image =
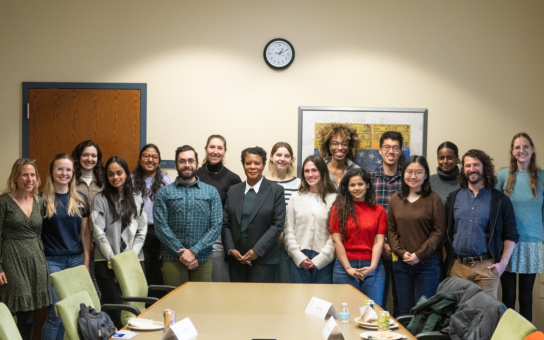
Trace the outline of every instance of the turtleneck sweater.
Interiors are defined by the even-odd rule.
[[[203,166],[198,169],[196,175],[198,176],[199,180],[216,188],[221,198],[222,203],[224,207],[227,197],[227,192],[231,185],[236,184],[241,182],[240,177],[225,167],[222,162],[218,162],[217,164],[213,165],[208,162],[206,162]]]
[[[447,197],[450,193],[460,187],[458,179],[459,175],[459,168],[456,166],[452,172],[446,173],[442,171],[438,166],[437,169],[437,173],[433,175],[429,178],[432,190],[439,194],[440,197],[445,206]]]

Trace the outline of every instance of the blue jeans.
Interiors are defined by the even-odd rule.
[[[56,314],[54,306],[60,300],[53,287],[50,288],[52,299],[52,303],[48,308],[47,316],[42,329],[42,340],[63,340],[65,331],[60,318]],[[78,255],[69,255],[47,256],[46,259],[48,267],[48,273],[50,274],[61,271],[65,269],[72,268],[84,264],[84,254]]]
[[[308,270],[297,266],[290,257],[289,263],[291,282],[294,283],[309,283],[328,284],[332,284],[332,276],[333,272],[334,262],[330,263],[321,269],[313,268]],[[310,259],[312,259],[319,254],[316,251],[305,249],[301,251]]]
[[[371,299],[377,304],[382,301],[385,282],[385,271],[381,259],[375,270],[362,281],[359,281],[351,276],[347,273],[337,258],[334,263],[333,278],[333,283],[338,284],[350,284]],[[356,269],[370,266],[371,262],[370,260],[349,260],[351,267]]]
[[[436,256],[425,259],[414,265],[405,264],[399,257],[398,261],[393,262],[393,266],[394,276],[399,304],[399,311],[400,315],[404,315],[409,314],[410,310],[414,307],[421,296],[429,298],[436,294],[437,288],[441,280],[441,268],[440,258]]]

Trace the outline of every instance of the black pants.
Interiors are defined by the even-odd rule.
[[[107,268],[107,261],[99,261],[95,263],[95,274],[98,285],[101,292],[102,298],[102,303],[107,304],[123,304],[121,290],[119,284],[115,280],[115,275],[113,270]],[[110,317],[117,328],[120,329],[123,327],[120,317],[121,311],[108,310],[107,313]]]
[[[387,301],[390,283],[392,288],[393,306],[393,316],[398,317],[400,313],[398,302],[397,293],[395,284],[395,280],[393,278],[392,261],[386,259],[382,257],[382,260],[386,274],[383,297],[383,300],[381,305],[384,310],[387,310]]]
[[[500,278],[502,287],[502,302],[509,308],[515,309],[516,297],[516,275],[519,279],[519,313],[528,320],[532,322],[532,308],[533,288],[536,274],[518,274],[505,271]]]
[[[145,241],[143,246],[145,274],[148,285],[163,285],[162,265],[161,252],[161,244],[156,236],[153,224],[149,224]],[[149,296],[160,298],[164,296],[166,292],[156,291],[152,291]]]

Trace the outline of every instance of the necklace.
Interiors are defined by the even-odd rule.
[[[221,170],[220,168],[219,170],[215,172],[208,169],[208,164],[210,163],[207,163],[204,168],[208,173],[215,175],[219,174],[224,168],[224,166],[221,166]]]

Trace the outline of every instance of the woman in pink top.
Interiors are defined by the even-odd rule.
[[[359,169],[351,169],[345,174],[340,183],[337,197],[330,214],[330,229],[337,257],[333,271],[333,283],[342,284],[350,284],[375,301],[382,301],[385,281],[385,272],[381,259],[381,255],[387,224],[385,208],[375,203],[375,195],[369,172]]]

